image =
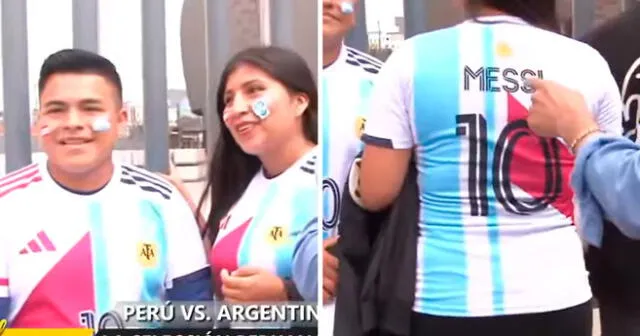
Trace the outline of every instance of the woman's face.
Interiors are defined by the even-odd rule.
[[[300,119],[309,102],[304,95],[293,95],[279,82],[257,67],[248,64],[238,66],[229,76],[225,87],[223,119],[226,126],[242,150],[249,154],[258,156],[276,147],[284,144],[287,138],[295,136],[302,131],[300,127]],[[259,99],[264,100],[270,115],[263,119],[255,115],[251,105]]]

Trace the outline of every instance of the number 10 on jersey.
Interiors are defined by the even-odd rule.
[[[456,115],[456,135],[468,138],[469,153],[468,190],[472,216],[488,216],[489,205],[488,188],[492,188],[499,204],[508,212],[521,215],[525,215],[545,209],[560,196],[562,189],[562,170],[560,158],[560,142],[556,139],[543,139],[533,134],[524,119],[517,119],[507,124],[497,137],[493,154],[493,160],[489,163],[489,151],[487,121],[483,115],[473,114]],[[518,142],[529,137],[534,137],[537,142],[536,149],[539,153],[527,153],[538,155],[543,162],[544,168],[544,176],[535,177],[537,186],[534,194],[539,195],[524,199],[515,195],[512,185],[514,177],[511,173],[511,166],[514,161],[523,158],[524,154],[514,155],[514,150]],[[488,174],[490,168],[494,179],[489,181]]]

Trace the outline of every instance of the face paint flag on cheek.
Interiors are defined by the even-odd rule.
[[[93,131],[96,132],[105,132],[111,129],[111,125],[107,117],[98,117],[93,121],[91,126]]]
[[[263,97],[255,101],[252,105],[252,110],[255,115],[260,119],[263,120],[267,118],[270,114],[270,111],[268,107],[268,101],[267,99]]]
[[[48,125],[45,125],[41,127],[39,131],[39,135],[42,137],[46,136],[52,133],[54,129],[54,128]]]
[[[341,4],[341,12],[346,15],[353,13],[354,9],[353,3],[348,1],[343,1]]]

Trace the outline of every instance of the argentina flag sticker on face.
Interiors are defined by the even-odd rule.
[[[345,1],[341,3],[341,10],[344,15],[353,13],[354,9],[353,3],[349,1]]]
[[[269,116],[270,112],[267,105],[267,99],[263,97],[255,101],[252,105],[252,110],[255,115],[262,120],[267,118]]]

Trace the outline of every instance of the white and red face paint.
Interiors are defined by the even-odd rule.
[[[92,130],[99,133],[101,132],[105,132],[111,129],[111,124],[107,116],[102,116],[95,118],[91,125]],[[39,135],[43,137],[53,133],[60,126],[54,126],[46,124],[40,128]]]

